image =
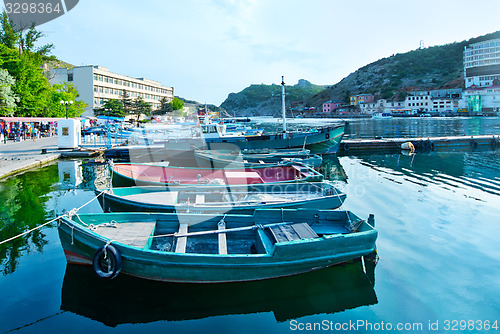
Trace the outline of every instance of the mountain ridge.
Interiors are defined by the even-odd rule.
[[[347,76],[335,84],[319,89],[315,92],[310,90],[301,92],[295,91],[290,95],[290,89],[300,90],[302,86],[286,86],[287,96],[287,108],[294,101],[301,100],[305,106],[321,110],[323,103],[330,100],[337,100],[348,104],[350,96],[358,94],[373,94],[376,99],[384,98],[388,100],[401,101],[413,90],[421,90],[451,88],[464,88],[463,67],[463,51],[465,46],[485,40],[500,38],[500,31],[491,33],[459,42],[449,43],[444,45],[421,48],[404,53],[394,54],[365,65]],[[259,85],[258,89],[251,89],[252,85],[237,93],[230,93],[227,99],[219,106],[232,115],[245,116],[275,115],[279,113],[281,108],[281,99],[273,99],[268,95],[277,93],[282,87],[275,85]],[[315,87],[325,87],[312,84],[306,80],[300,79]]]

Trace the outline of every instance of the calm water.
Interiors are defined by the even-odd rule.
[[[488,134],[500,134],[500,117],[460,117],[455,118],[443,117],[414,117],[410,118],[398,118],[373,120],[370,118],[357,118],[345,119],[348,123],[346,130],[345,137],[350,139],[359,138],[374,138],[375,136],[392,137],[447,136],[473,135]],[[322,126],[341,121],[337,119],[291,119],[287,121],[287,128],[291,129],[305,127],[311,127]],[[269,131],[282,130],[281,119],[266,117],[257,117],[252,119],[254,124]]]
[[[377,243],[379,258],[377,265],[372,261],[351,263],[308,274],[262,282],[213,285],[184,285],[147,282],[120,275],[112,282],[103,282],[95,278],[91,268],[67,266],[54,224],[0,247],[0,333],[41,333],[45,332],[104,333],[168,332],[173,333],[270,333],[312,332],[298,329],[319,324],[331,332],[378,333],[390,323],[394,333],[398,323],[415,329],[401,332],[414,333],[438,333],[429,329],[429,323],[437,324],[440,332],[449,327],[453,333],[500,332],[500,328],[478,331],[480,322],[500,320],[500,151],[469,151],[465,152],[434,152],[409,156],[398,154],[359,155],[325,159],[322,171],[349,195],[343,207],[362,217],[374,213],[379,236]],[[65,161],[0,182],[0,241],[33,227],[94,198],[87,186],[87,182],[102,172],[91,165],[78,162]],[[431,131],[430,135],[500,133],[499,118],[485,119],[422,119],[425,124],[413,123],[420,119],[396,120],[401,128]],[[349,125],[362,135],[373,133],[378,136],[392,125],[372,124],[380,120],[352,120]],[[349,322],[360,324],[356,331],[335,331],[335,326],[348,326]],[[95,200],[80,212],[101,212],[100,206]],[[471,327],[460,330],[460,320],[475,320]]]

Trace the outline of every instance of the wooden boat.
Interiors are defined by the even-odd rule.
[[[322,157],[316,154],[311,154],[310,150],[296,149],[288,150],[253,150],[231,151],[195,150],[194,154],[197,162],[200,167],[224,168],[228,166],[243,166],[252,167],[261,165],[278,164],[282,164],[290,161],[303,164],[315,168],[321,167]]]
[[[117,163],[110,165],[112,176],[112,182],[114,186],[157,185],[163,186],[167,185],[171,186],[176,185],[223,184],[231,185],[242,184],[273,183],[278,183],[304,181],[311,182],[323,180],[323,175],[319,173],[310,167],[295,163],[291,163],[280,166],[269,167],[261,166],[254,167],[221,169],[203,168],[164,166],[152,164],[124,163]]]
[[[59,234],[67,262],[92,265],[99,277],[114,278],[120,273],[158,281],[205,283],[249,281],[266,279],[302,273],[326,267],[360,257],[374,251],[377,232],[373,227],[373,219],[367,222],[348,211],[330,210],[294,210],[273,209],[269,210],[257,210],[251,215],[211,215],[152,213],[124,213],[82,214],[60,217]]]
[[[335,188],[331,181],[280,184],[257,184],[249,186],[243,185],[230,186],[212,185],[184,187],[180,186],[174,187],[149,186],[141,187],[119,187],[105,190],[99,198],[100,204],[105,212],[131,211],[140,212],[188,212],[205,213],[212,212],[223,213],[227,212],[236,213],[250,212],[259,208],[301,208],[332,209],[340,207],[346,198],[346,194]],[[104,190],[96,189],[96,193],[99,194]]]

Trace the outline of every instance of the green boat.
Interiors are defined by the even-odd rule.
[[[372,253],[375,249],[377,235],[372,217],[366,222],[349,211],[298,209],[267,209],[257,210],[251,215],[218,215],[151,213],[122,213],[78,214],[59,218],[59,235],[68,263],[92,265],[99,277],[111,279],[121,273],[150,280],[176,282],[213,283],[260,280],[303,273],[337,264]]]
[[[198,166],[203,167],[221,168],[247,166],[245,167],[264,166],[268,166],[284,164],[291,162],[296,162],[314,168],[319,168],[322,163],[322,156],[315,154],[311,154],[309,150],[299,149],[279,150],[277,149],[273,150],[270,149],[266,150],[243,150],[231,151],[209,150],[195,150],[194,155],[197,162]]]
[[[105,212],[121,212],[125,211],[144,212],[183,212],[206,213],[247,213],[260,208],[300,208],[335,209],[341,206],[346,198],[346,194],[337,189],[332,182],[327,181],[321,182],[304,182],[277,184],[233,185],[235,186],[217,185],[181,186],[170,187],[160,186],[130,187],[119,187],[102,190],[96,189],[96,194],[102,194],[99,198],[100,204]]]

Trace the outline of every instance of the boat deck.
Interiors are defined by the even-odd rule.
[[[131,223],[123,223],[112,225],[95,225],[95,231],[101,235],[107,238],[127,245],[136,247],[140,248],[144,248],[146,245],[150,236],[151,236],[155,227],[155,222],[135,222]]]

